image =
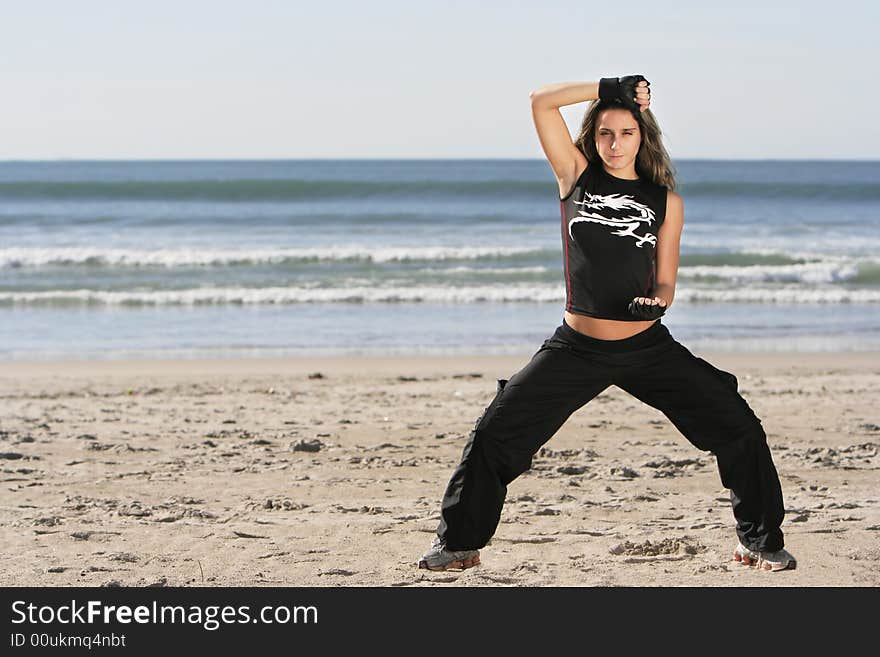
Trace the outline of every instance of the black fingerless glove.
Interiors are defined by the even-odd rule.
[[[617,78],[601,78],[599,82],[599,99],[607,102],[616,100],[632,111],[639,112],[641,108],[639,104],[635,101],[637,84],[641,81],[647,81],[642,75],[631,75]],[[650,87],[650,81],[647,86]]]
[[[666,312],[666,305],[661,306],[659,303],[654,305],[638,302],[634,299],[629,305],[628,309],[631,315],[642,320],[651,320],[659,318]]]

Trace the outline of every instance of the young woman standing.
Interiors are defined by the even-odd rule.
[[[495,396],[476,423],[445,492],[435,541],[419,562],[420,569],[441,570],[466,568],[480,563],[479,549],[485,546],[497,528],[509,483],[531,467],[533,454],[554,435],[570,415],[613,384],[665,414],[692,445],[715,454],[722,484],[729,489],[739,542],[734,551],[734,561],[772,571],[795,568],[796,561],[783,547],[782,521],[784,516],[782,491],[760,421],[738,391],[737,377],[694,355],[674,339],[660,318],[674,301],[684,210],[658,124],[650,109],[650,84],[642,75],[549,85],[530,93],[534,121],[540,142],[559,184],[566,302],[562,323],[523,368],[507,379],[499,379]],[[577,141],[573,142],[558,108],[590,100]]]

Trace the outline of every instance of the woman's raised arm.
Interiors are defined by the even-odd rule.
[[[557,178],[560,188],[560,195],[563,195],[574,181],[577,172],[586,166],[586,158],[573,143],[567,126],[559,110],[563,106],[598,99],[598,82],[563,82],[544,86],[530,93],[531,104],[533,119],[542,148]]]

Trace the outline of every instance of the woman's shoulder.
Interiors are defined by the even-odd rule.
[[[650,184],[653,188],[657,196],[666,200],[667,205],[675,203],[680,204],[684,203],[682,197],[669,186],[664,184],[661,182],[652,182]]]

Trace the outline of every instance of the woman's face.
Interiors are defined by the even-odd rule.
[[[595,134],[595,143],[599,155],[609,169],[623,170],[634,169],[634,164],[641,142],[641,135],[638,123],[629,110],[622,109],[610,109],[602,112],[598,118]]]

